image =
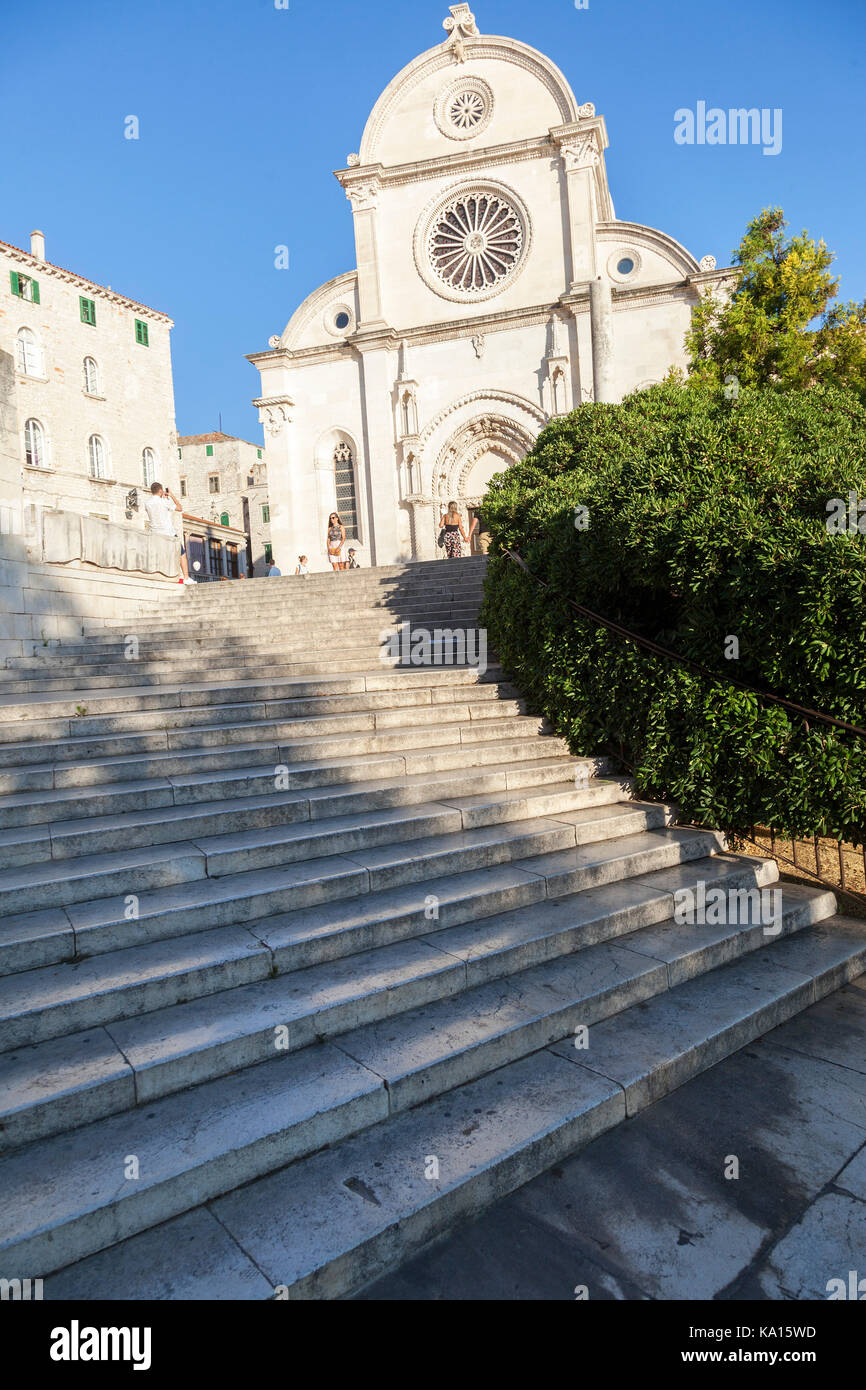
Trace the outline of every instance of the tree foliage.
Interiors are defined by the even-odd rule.
[[[756,823],[863,843],[866,799],[866,741],[775,707],[730,684],[731,677],[862,727],[866,722],[866,539],[858,528],[828,529],[828,512],[851,493],[866,493],[866,409],[853,393],[829,385],[792,393],[770,387],[743,390],[736,405],[696,381],[670,381],[629,397],[620,405],[589,405],[549,425],[527,458],[494,479],[483,510],[493,538],[483,619],[504,665],[579,754],[614,753],[635,771],[640,795],[678,801],[686,818],[742,833]],[[569,608],[568,597],[708,667],[709,677],[646,652]],[[501,552],[515,548],[550,589],[541,589]],[[737,638],[738,656],[730,661],[731,637]]]
[[[743,386],[773,386],[785,389],[803,389],[819,383],[847,386],[866,403],[866,303],[831,304],[838,292],[840,281],[829,272],[834,258],[823,241],[815,242],[806,231],[791,237],[781,208],[765,209],[749,226],[732,262],[739,268],[734,291],[727,301],[708,294],[695,310],[687,344],[691,359],[690,371],[696,379],[715,385],[731,375]]]

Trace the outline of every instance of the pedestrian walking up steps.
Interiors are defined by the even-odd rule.
[[[785,885],[778,919],[677,925],[675,890],[773,890],[775,865],[730,854],[719,834],[675,824],[671,808],[634,800],[628,782],[600,758],[573,758],[495,667],[387,665],[380,660],[383,629],[397,623],[456,629],[476,621],[484,563],[473,560],[193,589],[121,628],[6,670],[0,697],[0,1277],[45,1279],[48,1298],[332,1298],[348,1296],[448,1228],[866,969],[866,925],[838,915],[832,893]]]

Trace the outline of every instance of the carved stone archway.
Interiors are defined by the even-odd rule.
[[[450,500],[458,501],[465,523],[468,508],[480,504],[492,475],[523,459],[547,421],[547,415],[529,400],[510,392],[490,389],[473,392],[455,401],[430,420],[412,447],[412,471],[406,470],[404,500],[411,513],[414,558],[423,560],[442,557],[436,545],[440,516]]]

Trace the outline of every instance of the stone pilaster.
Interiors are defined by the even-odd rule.
[[[592,119],[595,109],[588,105],[583,110],[587,112],[587,120],[551,132],[552,138],[559,148],[565,174],[569,219],[570,274],[571,278],[570,289],[572,293],[597,276],[596,225],[598,218],[596,185],[598,169],[603,168],[604,129],[601,120]]]
[[[348,175],[342,181],[352,208],[354,219],[358,276],[359,322],[362,329],[384,325],[379,264],[378,235],[379,176],[368,174],[357,180]]]

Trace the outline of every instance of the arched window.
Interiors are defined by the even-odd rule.
[[[351,446],[345,442],[336,446],[334,457],[336,492],[336,509],[346,529],[347,539],[358,539],[358,523],[354,463]]]
[[[35,333],[27,327],[21,327],[18,332],[16,341],[17,347],[17,359],[18,371],[25,375],[39,377],[44,376],[42,354]]]
[[[144,487],[149,488],[156,479],[156,457],[153,449],[149,448],[145,448],[142,453],[142,467]]]
[[[83,373],[84,389],[86,393],[93,395],[100,395],[100,384],[98,364],[94,358],[87,356],[83,362]]]
[[[107,479],[107,451],[103,440],[98,435],[94,435],[89,438],[88,447],[90,476],[95,479]]]
[[[34,419],[28,419],[25,424],[24,434],[25,440],[25,455],[27,466],[35,468],[42,468],[47,466],[47,455],[44,430],[39,422]]]

